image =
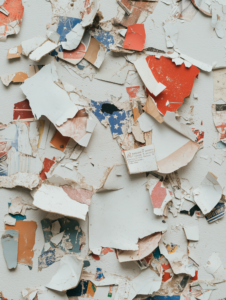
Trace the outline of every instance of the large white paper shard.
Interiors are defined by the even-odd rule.
[[[180,57],[187,61],[193,65],[194,65],[198,68],[202,70],[207,72],[211,72],[212,70],[212,65],[207,64],[197,60],[185,54],[181,53],[180,52]]]
[[[54,186],[52,185],[42,184],[41,187],[31,193],[31,194],[34,199],[33,205],[36,207],[48,212],[56,213],[67,216],[81,219],[85,220],[88,209],[88,205],[80,203],[70,198],[66,192],[64,191],[62,187]]]
[[[24,154],[31,155],[32,155],[32,150],[29,139],[28,130],[28,129],[25,123],[19,123],[18,121],[17,125],[19,130],[18,147],[19,152]]]
[[[47,41],[47,39],[46,37],[38,36],[33,38],[32,38],[28,40],[22,42],[22,54],[27,56],[33,51],[43,44]]]
[[[61,292],[66,291],[70,289],[75,288],[78,284],[80,280],[81,275],[83,266],[83,261],[72,255],[67,255],[62,258],[61,257],[60,266],[58,270],[51,280],[46,286],[47,288],[55,290]]]
[[[167,48],[177,47],[177,42],[179,31],[177,25],[172,23],[167,23],[162,27],[164,27],[166,39],[166,42]]]
[[[40,181],[40,179],[39,174],[23,173],[19,173],[9,176],[0,176],[0,187],[7,188],[14,188],[17,186],[23,187],[31,190],[32,189],[37,187]]]
[[[142,132],[148,132],[152,130],[152,142],[155,148],[156,157],[158,168],[160,173],[171,173],[176,170],[188,164],[192,159],[199,148],[198,144],[192,141],[191,140],[175,130],[170,128],[165,122],[161,124],[158,122],[147,113],[143,113],[138,119]]]
[[[184,124],[179,122],[176,120],[176,116],[174,112],[171,112],[167,111],[164,117],[163,116],[164,121],[167,125],[183,135],[193,141],[196,141],[197,138],[190,127]]]
[[[184,226],[184,229],[187,240],[196,241],[200,240],[199,239],[199,230],[198,226]]]
[[[212,284],[213,283],[220,283],[226,281],[226,271],[223,266],[221,260],[219,256],[219,253],[215,252],[213,252],[211,256],[209,258],[206,265],[205,266],[205,270],[214,277]]]
[[[179,249],[181,248],[177,246],[175,249],[175,251],[170,251],[169,253],[165,245],[161,240],[159,244],[160,253],[164,255],[165,257],[169,262],[174,273],[175,274],[187,274],[193,277],[194,275],[195,277],[195,267],[189,262],[189,258],[186,252],[185,252]]]
[[[54,81],[57,80],[56,68],[53,61],[51,64],[45,66],[38,72],[33,76],[25,81],[25,83],[20,86],[23,92],[26,96],[29,101],[33,114],[34,114],[38,120],[42,115],[47,117],[54,125],[60,126],[70,118],[74,117],[78,111],[77,107],[73,103],[70,99],[66,91],[60,88]]]
[[[135,279],[134,278],[130,284],[130,287],[129,294],[127,299],[130,300],[134,299],[136,295],[150,295],[159,290],[161,285],[162,280],[162,276],[158,276],[154,271],[148,268],[140,273]]]
[[[81,23],[83,27],[86,27],[92,24],[98,10],[99,6],[99,1],[97,0],[90,0],[88,3],[87,7],[85,9],[82,21],[82,23]]]
[[[56,44],[50,41],[46,41],[46,42],[34,50],[29,56],[30,59],[37,62],[44,56],[56,49],[59,45]]]
[[[91,250],[102,247],[109,247],[124,250],[138,250],[137,240],[157,232],[161,232],[167,229],[167,224],[162,222],[161,218],[155,216],[151,204],[148,193],[145,188],[146,179],[145,174],[129,175],[127,169],[126,165],[124,165],[124,170],[121,168],[121,178],[124,188],[117,191],[104,192],[95,194],[93,195],[89,215],[90,219],[89,226],[89,246]]]
[[[67,41],[65,42],[61,42],[63,49],[70,51],[76,49],[79,45],[82,39],[85,32],[85,28],[83,27],[81,23],[79,23],[75,25],[75,26],[66,36]]]
[[[199,187],[194,190],[193,191],[194,200],[201,210],[204,215],[208,213],[214,208],[221,198],[222,194],[222,189],[217,180],[217,177],[213,174],[209,172],[208,172],[206,176]]]
[[[158,169],[156,161],[154,145],[150,145],[142,147],[136,149],[130,150],[124,152],[125,158],[130,175],[131,174],[141,173],[144,172],[157,171]]]
[[[160,94],[166,87],[162,83],[158,83],[152,73],[152,72],[147,63],[146,59],[147,58],[142,56],[141,58],[137,59],[134,63],[135,66],[142,80],[147,88],[150,92],[151,93],[156,96]]]

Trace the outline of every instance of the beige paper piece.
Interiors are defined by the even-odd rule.
[[[0,187],[7,188],[14,188],[18,186],[26,188],[31,190],[32,189],[37,187],[40,181],[40,179],[39,174],[25,173],[16,173],[16,174],[8,176],[0,176]]]
[[[226,75],[226,70],[224,67],[223,69],[213,70],[213,77],[214,95],[214,101],[222,100],[226,102],[226,88],[224,79]]]
[[[163,118],[158,110],[156,105],[152,97],[149,95],[145,104],[143,108],[146,113],[147,113],[156,119],[159,123],[163,123],[164,122]]]
[[[91,37],[90,43],[86,53],[84,57],[87,61],[94,65],[95,67],[100,68],[101,65],[104,60],[106,51],[107,51],[104,45],[98,41],[98,40],[93,37]]]

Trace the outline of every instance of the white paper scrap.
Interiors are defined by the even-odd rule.
[[[198,226],[184,226],[184,229],[187,240],[196,241],[200,240],[199,239],[199,230]]]

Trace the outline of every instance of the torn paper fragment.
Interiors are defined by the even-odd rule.
[[[60,40],[60,36],[57,32],[50,30],[49,29],[46,33],[46,35],[50,41],[56,44],[58,44]]]
[[[213,28],[214,28],[216,33],[219,38],[223,38],[224,36],[224,31],[223,22],[224,21],[220,20],[220,16],[215,12],[213,12],[212,16],[212,20],[211,24]]]
[[[160,241],[159,245],[160,253],[164,255],[165,257],[169,262],[174,273],[175,274],[187,274],[191,276],[195,276],[195,267],[189,262],[189,258],[187,252],[187,246],[186,249],[183,246],[182,248],[175,245],[174,244],[166,245],[161,241]]]
[[[225,212],[225,203],[218,203],[211,211],[211,212],[205,215],[205,217],[209,224],[210,224],[222,218],[223,216],[224,218]]]
[[[217,177],[212,173],[208,172],[206,176],[199,187],[193,190],[193,193],[194,199],[196,203],[199,207],[204,215],[208,213],[214,208],[221,198],[222,194],[222,189],[217,180]]]
[[[206,10],[202,8],[202,0],[191,0],[192,4],[200,11],[207,16],[211,16],[212,15],[210,11],[206,11]]]
[[[38,287],[22,289],[21,293],[24,299],[29,300],[36,300],[34,299],[43,300],[68,300],[68,298],[66,292],[59,292],[45,288],[44,286],[40,286]]]
[[[152,116],[154,118],[160,123],[162,123],[164,121],[163,118],[158,110],[155,102],[151,96],[149,95],[145,104],[143,108],[145,112]]]
[[[148,65],[147,60],[145,57],[141,57],[134,62],[134,64],[142,80],[147,88],[153,95],[157,96],[167,87],[160,82],[157,82],[157,81]]]
[[[166,204],[173,199],[172,194],[172,193],[166,186],[165,188],[164,182],[160,181],[159,179],[152,175],[149,175],[148,177],[147,188],[149,189],[149,193],[154,210],[154,214],[158,215],[159,216],[163,215]]]
[[[170,127],[183,135],[193,141],[196,141],[197,139],[196,135],[193,132],[191,128],[184,124],[179,122],[176,120],[176,116],[174,112],[170,112],[168,110],[163,118],[164,122]]]
[[[26,56],[28,56],[28,55],[39,47],[47,41],[47,39],[46,37],[38,36],[22,42],[21,47],[22,45],[22,54]]]
[[[181,14],[180,19],[185,20],[191,22],[189,21],[193,21],[192,20],[196,14],[198,10],[196,9],[190,0],[182,0],[181,7]]]
[[[9,49],[7,53],[7,59],[12,59],[21,57],[22,50],[22,46],[20,45],[21,46],[14,47]]]
[[[158,169],[156,161],[154,145],[149,145],[137,149],[129,150],[124,152],[124,155],[129,172],[129,174],[135,174],[144,172],[157,171]]]
[[[93,195],[89,213],[90,220],[89,225],[89,246],[91,250],[96,248],[107,247],[125,250],[138,250],[137,239],[159,232],[166,230],[168,224],[162,223],[161,218],[156,217],[153,212],[148,193],[143,185],[146,181],[145,173],[135,175],[129,175],[127,169],[126,165],[124,165],[124,169],[121,169],[121,181],[124,187],[121,190],[98,193]],[[125,227],[125,218],[127,220],[127,224]],[[109,209],[111,212],[109,215]]]
[[[146,113],[143,113],[138,119],[142,132],[148,132],[152,130],[152,142],[155,147],[155,151],[158,169],[159,173],[171,173],[180,168],[186,165],[191,161],[198,150],[199,149],[199,145],[168,126],[167,124],[163,123],[159,124],[156,120]],[[174,143],[171,142],[173,139]],[[167,147],[164,146],[167,145]]]
[[[225,282],[226,280],[226,271],[224,268],[218,253],[217,252],[213,252],[211,256],[209,258],[205,266],[204,267],[206,271],[207,272],[213,276],[215,278],[210,282],[214,283],[218,283]]]
[[[195,78],[197,78],[199,73],[200,72],[196,66],[191,66],[188,70],[184,64],[177,66],[173,63],[171,59],[161,56],[160,59],[157,59],[153,56],[148,56],[146,59],[148,66],[153,74],[154,78],[159,82],[160,82],[167,87],[156,97],[150,89],[146,86],[148,90],[148,94],[150,94],[156,103],[158,109],[164,116],[166,113],[166,111],[174,112],[183,104],[184,98],[188,97],[191,93]]]
[[[162,276],[158,276],[154,271],[148,268],[148,269],[141,271],[141,273],[130,282],[131,288],[129,289],[129,293],[127,299],[130,300],[134,299],[136,295],[150,295],[159,290],[161,285],[162,280]]]
[[[224,78],[226,75],[226,69],[222,68],[224,69],[214,70],[213,71],[213,78],[214,96],[214,101],[223,100],[225,103],[226,101],[226,89],[225,85]]]
[[[163,27],[165,31],[166,43],[167,48],[177,47],[177,41],[179,33],[179,31],[177,25],[172,23],[167,22]]]
[[[87,2],[85,2],[84,8],[82,21],[81,25],[84,27],[86,27],[92,24],[99,8],[99,0],[91,0]]]
[[[47,117],[55,126],[57,125],[59,126],[65,122],[66,122],[68,118],[73,118],[78,111],[77,107],[72,103],[66,91],[61,88],[55,83],[58,79],[56,72],[56,68],[53,61],[52,63],[43,67],[40,71],[30,78],[27,79],[20,87],[25,95],[26,95],[33,113],[38,119],[43,115]]]
[[[138,51],[142,51],[144,49],[145,45],[146,35],[145,31],[144,24],[133,24],[135,25],[128,26],[125,39],[123,44],[123,48],[125,49],[129,49]]]
[[[3,251],[4,257],[7,264],[8,269],[15,269],[17,266],[18,247],[19,232],[15,230],[6,230],[2,236],[1,235],[1,240]]]
[[[65,137],[69,137],[79,144],[79,145],[83,147],[87,147],[88,144],[92,135],[94,129],[96,125],[96,122],[92,119],[89,116],[85,110],[86,109],[80,109],[74,118],[68,120],[63,124],[60,126],[56,126],[57,129],[60,133],[62,135]]]
[[[25,221],[17,221],[15,225],[16,226],[11,226],[5,225],[5,230],[15,230],[19,232],[18,249],[18,253],[17,262],[23,264],[27,265],[31,267],[33,266],[33,261],[32,261],[34,254],[33,248],[35,243],[35,234],[37,227],[37,223],[34,221],[27,221],[23,220]]]
[[[0,40],[2,41],[6,41],[7,36],[10,35],[17,34],[19,33],[22,20],[24,11],[24,7],[21,0],[13,0],[9,1],[4,1],[1,6],[1,9],[8,12],[8,16],[7,14],[0,13],[0,26],[1,30],[0,35]]]
[[[144,259],[146,257],[152,253],[158,246],[158,244],[162,236],[162,234],[160,233],[156,233],[139,240],[138,243],[139,250],[134,251],[130,250],[131,251],[125,251],[119,250],[117,251],[118,259],[120,263],[130,261],[135,261]]]
[[[107,50],[106,50],[105,46],[96,39],[93,37],[92,36],[87,50],[84,57],[87,61],[94,65],[95,67],[100,68],[100,67],[104,60],[105,56]]]
[[[51,238],[51,241],[54,245],[56,248],[58,246],[62,239],[64,234],[64,232],[62,232],[56,235]]]
[[[185,54],[180,53],[180,57],[192,64],[194,66],[195,66],[200,69],[207,72],[211,72],[212,70],[212,65],[207,64],[197,60]]]
[[[33,205],[38,208],[48,212],[55,213],[84,220],[88,211],[88,205],[80,203],[72,199],[68,195],[63,189],[62,187],[54,186],[52,185],[42,184],[41,187],[31,193],[34,200]]]
[[[54,43],[50,41],[46,41],[46,42],[34,50],[29,56],[30,59],[36,62],[40,61],[42,57],[43,57],[52,51],[56,49],[59,45]]]
[[[13,226],[14,224],[15,226],[16,221],[17,220],[8,214],[7,213],[4,217],[4,224]]]
[[[60,262],[60,266],[57,272],[52,278],[50,282],[46,285],[47,288],[62,292],[76,287],[78,284],[80,279],[83,266],[83,260],[79,259],[75,256],[71,255],[67,255],[62,258]]]
[[[97,190],[99,192],[105,191],[118,190],[123,188],[124,187],[121,177],[124,171],[125,167],[124,165],[113,165],[113,166],[107,169],[103,178],[101,181],[101,185],[100,186]]]
[[[82,39],[85,32],[85,28],[80,24],[82,23],[77,23],[73,29],[66,35],[66,42],[61,42],[63,49],[70,51],[76,49],[79,45]]]
[[[77,188],[69,186],[62,186],[63,189],[67,194],[70,198],[80,203],[83,203],[89,205],[91,204],[91,200],[93,193],[94,192],[85,189]]]
[[[156,2],[152,1],[151,2],[145,1],[139,2],[141,1],[118,0],[118,4],[120,3],[116,17],[113,19],[115,24],[119,24],[123,26],[123,27],[127,27],[131,25],[144,23],[148,16],[153,13],[155,8],[157,4],[157,0]],[[126,7],[130,13],[126,12]]]
[[[8,75],[1,75],[0,77],[2,82],[5,86],[9,86],[9,85],[11,82],[16,83],[23,83],[28,77],[28,75],[26,73],[22,72],[18,72]]]
[[[26,188],[31,190],[32,189],[38,186],[40,181],[40,178],[38,174],[24,173],[16,173],[16,174],[8,176],[0,176],[0,187],[9,188],[14,188],[18,186]]]
[[[187,240],[194,241],[198,241],[199,239],[199,227],[197,226],[184,226],[183,229],[184,229]]]
[[[212,111],[214,123],[219,133],[219,140],[224,143],[226,143],[226,104],[212,104]]]

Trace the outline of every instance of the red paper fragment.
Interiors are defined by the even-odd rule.
[[[151,196],[150,194],[152,202],[154,208],[161,208],[161,206],[167,194],[166,192],[166,188],[162,187],[161,185],[161,181],[159,181],[155,186],[152,191]]]
[[[15,27],[17,27],[16,24],[12,23],[13,21],[17,21],[17,23],[19,26],[20,27],[24,11],[24,7],[22,3],[22,0],[6,0],[1,6],[9,12],[9,14],[8,16],[4,15],[6,14],[0,13],[0,25],[3,29],[4,27],[4,33],[1,33],[1,35],[3,35],[7,36],[11,34],[17,34],[18,32],[18,28]],[[14,30],[12,29],[15,28]]]
[[[41,179],[43,180],[47,179],[47,177],[45,173],[48,173],[53,165],[55,164],[55,158],[54,156],[53,160],[51,160],[47,158],[44,159],[43,164],[44,167],[41,173],[40,174]]]
[[[67,194],[70,198],[78,202],[89,205],[91,204],[91,198],[93,194],[93,192],[88,190],[82,189],[74,188],[70,186],[62,186],[63,189]]]
[[[158,83],[159,81],[166,86],[166,89],[161,92],[158,96],[155,96],[147,90],[148,94],[152,96],[157,105],[158,110],[164,115],[165,115],[167,111],[174,112],[183,104],[183,100],[190,95],[194,82],[194,78],[198,78],[199,70],[196,66],[192,65],[190,68],[186,68],[184,64],[177,66],[173,63],[171,59],[161,56],[161,58],[157,59],[153,56],[148,56],[146,59],[149,67]]]
[[[92,253],[92,257],[96,260],[99,261],[100,259],[99,255],[93,254]]]
[[[105,247],[107,248],[103,248],[101,252],[101,254],[105,255],[110,252],[114,252],[111,248]]]
[[[163,270],[166,270],[171,268],[170,264],[163,264],[161,265]]]
[[[164,282],[168,281],[171,277],[170,273],[169,272],[165,272],[162,277],[162,281]]]
[[[123,46],[124,49],[129,49],[138,51],[142,51],[144,49],[145,45],[146,35],[145,31],[144,24],[135,24],[128,26],[128,27],[125,39]]]
[[[17,119],[25,121],[32,121],[34,120],[34,116],[30,107],[29,103],[30,102],[26,99],[22,101],[14,104],[13,120],[17,120]]]
[[[138,93],[140,89],[140,86],[133,86],[129,87],[126,87],[127,92],[129,96],[130,101],[135,98],[136,98]]]
[[[199,280],[198,279],[198,270],[195,271],[195,276],[190,279],[193,281]]]

